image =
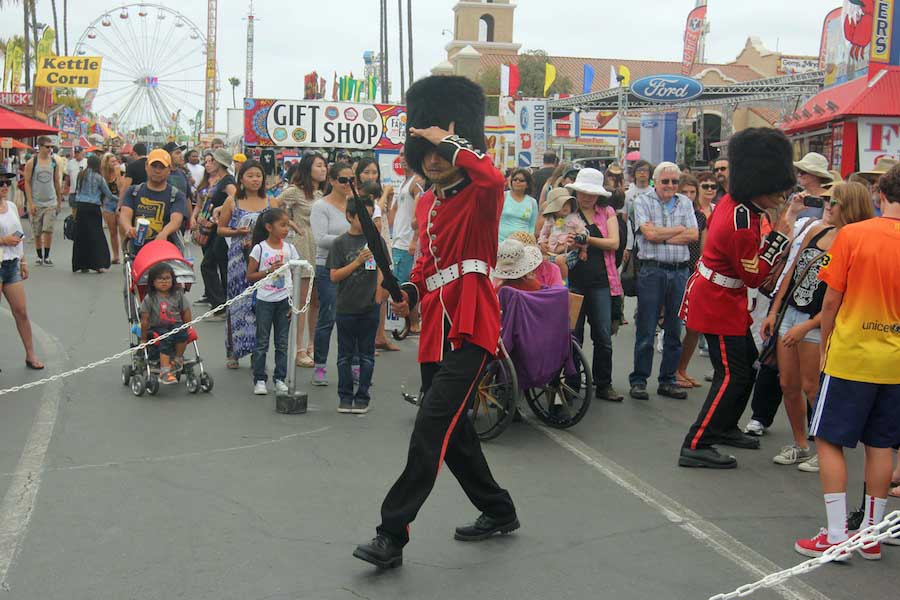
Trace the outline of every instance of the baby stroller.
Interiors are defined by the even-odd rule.
[[[123,263],[124,279],[124,305],[129,324],[130,347],[140,346],[140,320],[139,307],[149,287],[147,276],[151,267],[162,262],[168,263],[175,271],[176,285],[188,293],[195,280],[192,263],[187,262],[175,245],[165,240],[148,242],[135,256],[128,252]],[[122,383],[129,387],[135,396],[142,396],[145,391],[152,396],[158,392],[160,371],[158,347],[152,345],[131,354],[131,364],[122,366]],[[188,343],[193,349],[194,359],[184,359],[183,366],[174,373],[180,383],[184,376],[188,392],[195,395],[198,391],[209,392],[213,389],[213,379],[204,369],[197,342],[198,335],[191,326],[188,330]]]

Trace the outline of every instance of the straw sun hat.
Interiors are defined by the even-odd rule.
[[[526,245],[518,240],[508,238],[501,243],[498,250],[497,266],[491,274],[494,278],[507,280],[518,279],[535,270],[541,263],[543,259],[540,251],[536,246]]]

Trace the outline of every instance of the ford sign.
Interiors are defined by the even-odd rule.
[[[702,83],[695,79],[678,75],[654,75],[641,78],[631,84],[631,92],[640,99],[652,102],[674,103],[688,101],[698,97],[703,93],[704,87]]]

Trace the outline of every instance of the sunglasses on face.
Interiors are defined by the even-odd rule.
[[[677,185],[680,183],[680,179],[661,179],[660,182],[663,185]]]
[[[724,172],[728,170],[728,169],[727,165],[726,167],[715,167],[714,171],[715,170],[717,172]]]
[[[644,169],[636,171],[635,170],[635,175],[649,175],[649,170],[645,170]]]
[[[336,181],[340,184],[346,185],[352,182],[352,178],[350,177],[338,177]]]
[[[10,180],[0,180],[0,188],[9,187],[13,184],[12,183]]]
[[[718,187],[717,186],[716,184],[701,184],[701,188],[705,190],[714,190]]]

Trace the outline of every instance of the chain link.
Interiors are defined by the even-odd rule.
[[[291,295],[288,296],[288,302],[293,315],[298,315],[307,312],[310,306],[313,289],[313,282],[311,281],[308,286],[308,288],[304,306],[298,309],[294,306],[293,299]],[[305,268],[309,270],[312,279],[315,275],[315,268],[311,265],[307,263],[300,268]]]
[[[792,577],[807,573],[825,564],[842,558],[856,550],[871,547],[890,537],[900,538],[900,511],[894,511],[885,517],[884,521],[861,530],[849,539],[826,550],[821,557],[813,558],[788,569],[768,575],[762,579],[754,583],[742,585],[732,592],[714,595],[708,600],[731,600],[735,598],[747,597],[757,590],[764,587],[773,587]]]
[[[290,264],[286,263],[262,279],[247,288],[237,296],[193,319],[156,338],[110,356],[90,363],[80,367],[39,380],[9,388],[0,390],[0,396],[26,390],[74,376],[114,361],[131,354],[141,351],[150,346],[158,343],[229,307],[234,303],[252,294],[266,282],[277,277],[285,271],[290,269]],[[312,286],[310,286],[305,306],[299,309],[291,307],[295,314],[307,311],[311,297]]]

